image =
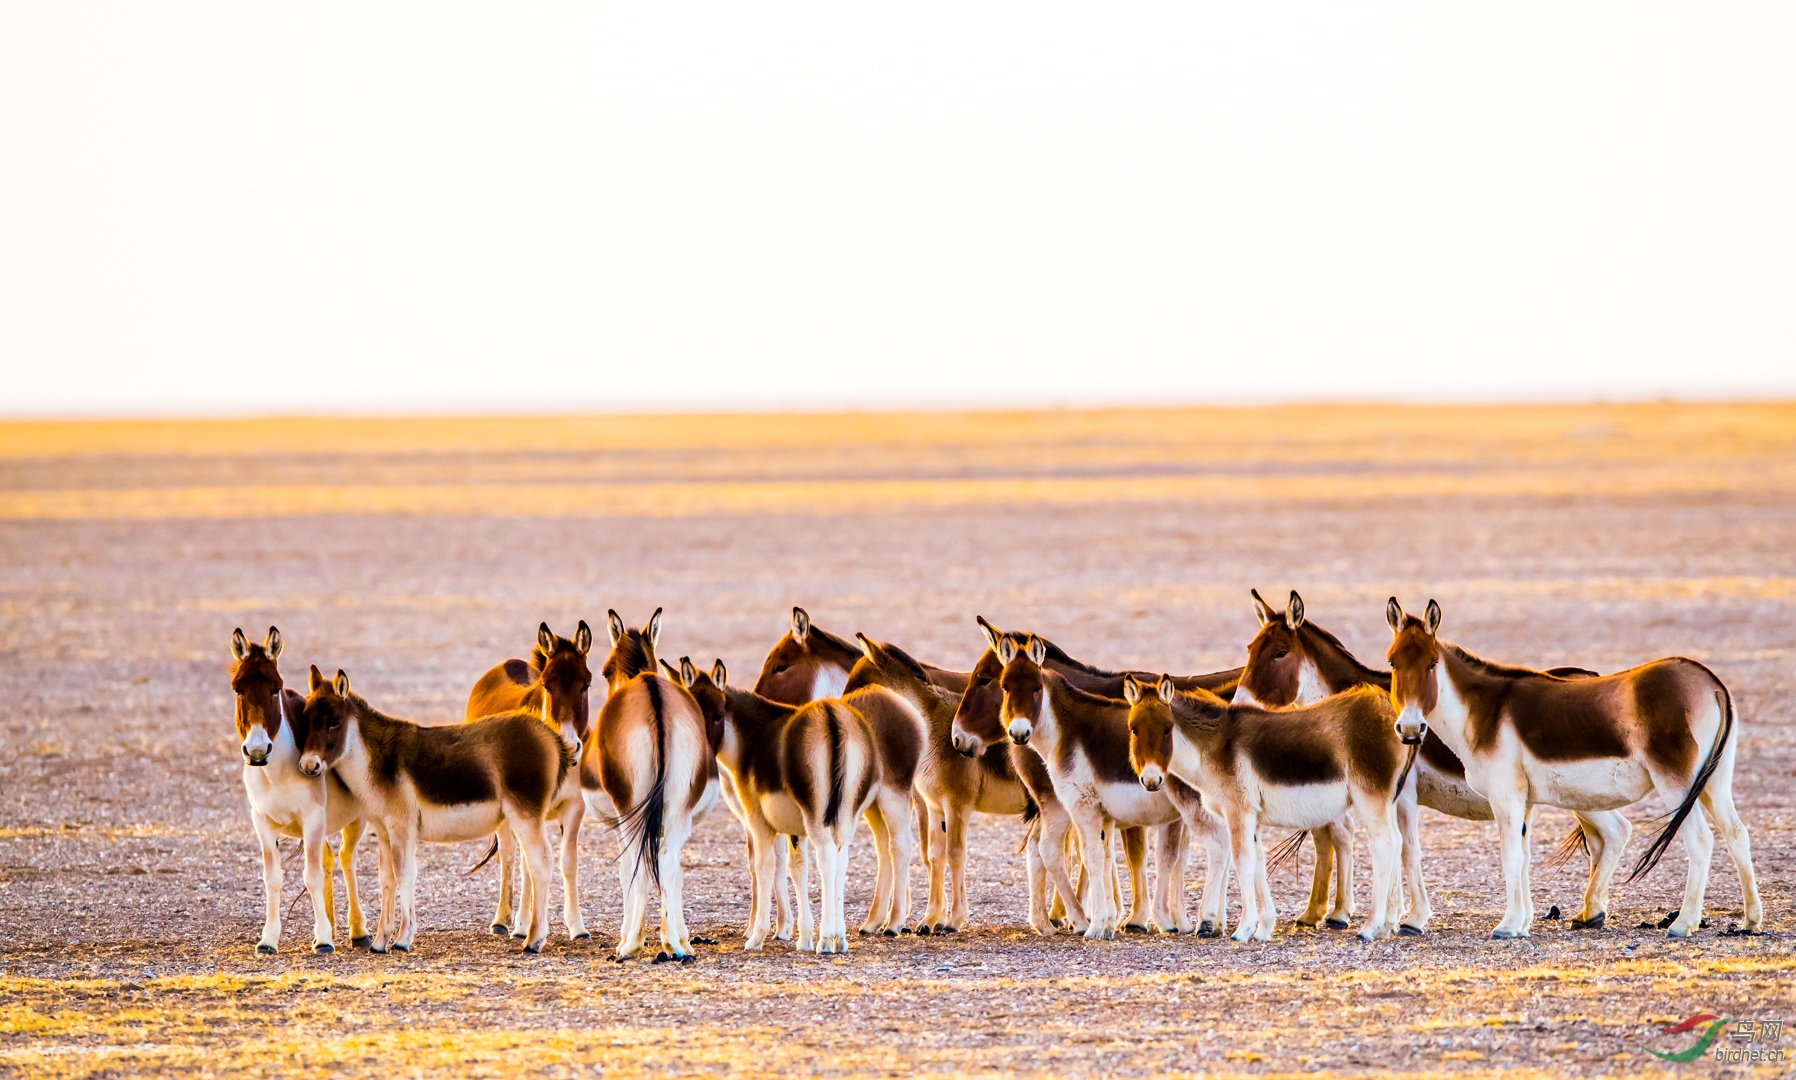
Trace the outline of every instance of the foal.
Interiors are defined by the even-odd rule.
[[[1418,744],[1423,736],[1419,720],[1396,726],[1384,695],[1370,688],[1351,690],[1311,707],[1273,711],[1247,705],[1232,705],[1205,691],[1177,692],[1170,678],[1164,676],[1146,692],[1131,676],[1123,689],[1129,705],[1129,755],[1142,786],[1152,792],[1172,777],[1196,787],[1226,821],[1244,908],[1234,941],[1269,940],[1276,920],[1259,833],[1262,824],[1309,830],[1353,815],[1369,833],[1373,871],[1372,906],[1358,937],[1369,942],[1394,931],[1399,842],[1392,802],[1405,779],[1410,757],[1399,743]]]
[[[488,671],[474,685],[464,714],[469,723],[493,715],[516,711],[533,712],[567,744],[579,748],[589,733],[588,692],[593,679],[586,660],[592,643],[592,631],[582,619],[572,640],[555,635],[546,623],[540,624],[538,640],[529,661],[510,659]],[[578,772],[572,772],[564,780],[549,816],[562,827],[561,873],[563,881],[564,921],[572,940],[591,940],[580,911],[577,882],[578,835],[585,813],[585,800],[581,797]],[[491,927],[492,933],[524,937],[524,929],[517,917],[520,889],[514,889],[515,840],[502,825],[496,840],[501,879],[498,905]]]
[[[1464,763],[1467,782],[1488,801],[1499,831],[1507,896],[1506,913],[1491,936],[1498,939],[1527,937],[1533,920],[1527,819],[1532,805],[1542,803],[1583,812],[1619,809],[1656,790],[1675,806],[1669,821],[1634,868],[1630,881],[1650,871],[1680,832],[1689,858],[1684,898],[1667,934],[1680,939],[1699,927],[1713,844],[1711,828],[1695,807],[1699,799],[1715,818],[1739,871],[1743,903],[1742,930],[1756,931],[1763,920],[1747,831],[1735,809],[1731,789],[1737,749],[1735,709],[1725,685],[1702,664],[1680,657],[1661,659],[1609,676],[1572,679],[1491,663],[1437,636],[1441,607],[1431,599],[1422,620],[1405,613],[1394,596],[1387,603],[1387,620],[1392,630],[1390,699],[1403,724],[1427,723]]]
[[[1280,613],[1250,589],[1261,628],[1248,646],[1248,661],[1233,701],[1272,708],[1315,704],[1330,695],[1363,685],[1389,691],[1390,672],[1370,669],[1358,661],[1333,634],[1307,620],[1301,596],[1292,590],[1285,610]],[[1490,804],[1466,782],[1464,765],[1432,729],[1425,737],[1410,779],[1397,802],[1398,823],[1403,839],[1404,877],[1409,900],[1408,917],[1398,931],[1406,936],[1423,932],[1433,913],[1421,870],[1418,804],[1464,820],[1491,821]],[[1581,840],[1592,856],[1583,910],[1570,922],[1573,929],[1603,927],[1609,884],[1633,828],[1618,811],[1577,811],[1578,824],[1560,850],[1568,852]],[[1311,925],[1326,896],[1329,869],[1318,834],[1318,859],[1310,907],[1297,922]],[[1559,667],[1547,672],[1564,678],[1593,677],[1598,673],[1577,667]],[[1351,889],[1337,883],[1337,897]],[[1340,880],[1347,880],[1347,868],[1341,868]]]
[[[606,809],[622,835],[618,870],[625,901],[616,961],[628,960],[643,951],[651,886],[660,891],[662,913],[661,944],[655,961],[694,959],[693,944],[684,919],[681,852],[695,824],[714,806],[719,794],[718,772],[705,720],[691,696],[680,685],[656,673],[654,653],[663,614],[659,608],[642,630],[628,629],[615,611],[607,612],[612,650],[601,670],[610,690],[581,756],[580,783],[589,803]]]
[[[232,645],[236,727],[244,762],[243,781],[250,807],[252,826],[261,844],[266,902],[265,924],[256,952],[276,953],[281,932],[282,866],[278,849],[279,835],[302,839],[304,881],[314,907],[314,952],[333,952],[334,917],[332,855],[325,838],[341,831],[341,863],[348,902],[348,917],[352,944],[367,943],[354,866],[354,852],[362,832],[361,811],[351,793],[335,777],[320,777],[300,771],[300,755],[306,741],[303,712],[304,698],[285,688],[276,663],[283,647],[280,632],[272,625],[264,644],[249,643],[240,627],[233,632]]]
[[[823,891],[816,949],[822,953],[846,953],[845,874],[856,818],[865,814],[883,851],[871,922],[888,933],[896,933],[908,901],[908,870],[913,849],[909,828],[910,789],[917,762],[914,745],[907,756],[888,731],[902,724],[909,706],[892,693],[876,687],[795,707],[728,687],[726,668],[718,660],[709,674],[696,671],[689,658],[682,658],[680,671],[690,693],[704,711],[723,726],[718,758],[734,779],[751,835],[751,855],[760,863],[752,877],[756,890],[745,949],[760,951],[770,930],[775,843],[781,835],[803,835],[815,849]],[[800,949],[807,944],[809,897],[800,895]]]
[[[328,682],[314,665],[304,712],[308,730],[299,770],[309,776],[322,777],[327,769],[349,788],[375,829],[383,851],[382,913],[371,949],[410,951],[416,931],[417,843],[461,842],[493,835],[503,824],[517,838],[535,885],[524,950],[538,953],[547,934],[548,851],[543,824],[559,788],[575,761],[575,752],[533,714],[512,712],[472,724],[426,727],[384,715],[351,691],[349,679],[341,670]]]

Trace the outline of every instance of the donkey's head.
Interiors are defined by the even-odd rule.
[[[1145,687],[1130,673],[1123,680],[1123,697],[1129,705],[1130,762],[1143,787],[1149,791],[1160,791],[1168,774],[1173,748],[1173,721],[1171,709],[1175,688],[1172,676],[1164,674],[1156,681]]]
[[[677,669],[663,660],[662,665],[691,695],[698,706],[706,725],[708,740],[714,754],[723,747],[731,711],[727,691],[727,670],[721,659],[715,659],[713,668],[708,672],[697,669],[689,657],[682,656]]]
[[[1393,640],[1386,657],[1392,670],[1391,697],[1393,710],[1397,713],[1396,728],[1403,743],[1412,745],[1422,742],[1427,730],[1427,716],[1433,712],[1439,697],[1438,666],[1442,648],[1436,635],[1443,615],[1438,603],[1431,598],[1422,619],[1406,614],[1394,596],[1387,603],[1387,620],[1393,632]]]
[[[932,684],[927,673],[915,659],[896,645],[874,641],[858,632],[855,639],[861,647],[863,656],[852,667],[842,692],[846,694],[870,686],[883,686],[918,702],[926,701],[933,693]]]
[[[1042,639],[1031,633],[1022,647],[1009,635],[998,640],[998,658],[1004,665],[998,682],[1003,692],[1001,721],[1011,740],[1018,745],[1026,745],[1040,724],[1044,698],[1042,665],[1046,659],[1046,646]]]
[[[320,776],[340,758],[346,748],[349,730],[356,720],[357,700],[351,695],[349,677],[340,668],[333,680],[327,680],[316,665],[311,665],[308,675],[308,695],[304,708],[306,734],[301,749],[299,768],[307,776]]]
[[[241,752],[247,764],[254,766],[266,765],[282,720],[281,697],[284,685],[276,662],[283,646],[279,630],[271,625],[264,644],[249,643],[241,628],[234,629],[231,648],[234,661],[231,683],[235,698],[235,719]]]
[[[1299,631],[1305,622],[1303,601],[1296,591],[1292,591],[1286,608],[1283,613],[1271,608],[1254,589],[1250,591],[1261,627],[1247,648],[1248,658],[1233,700],[1270,708],[1280,708],[1299,703],[1308,658],[1305,653],[1303,638]]]
[[[855,646],[813,625],[804,608],[793,607],[790,628],[768,653],[753,692],[775,701],[795,705],[841,695],[850,673],[862,654]]]
[[[540,672],[539,682],[543,689],[543,720],[571,745],[581,743],[586,736],[589,724],[589,690],[593,679],[587,660],[592,641],[592,633],[587,623],[582,619],[572,640],[555,635],[546,623],[540,624],[538,641],[532,660]]]
[[[1003,692],[999,682],[1004,666],[997,653],[1000,639],[1012,637],[1016,646],[1026,643],[1026,635],[1007,635],[978,615],[976,620],[988,646],[971,670],[966,688],[957,707],[950,734],[952,743],[957,751],[966,756],[975,756],[994,744],[1002,742],[1006,738],[1002,721]]]
[[[601,672],[611,690],[615,691],[619,686],[640,674],[653,671],[656,666],[655,648],[661,626],[662,609],[658,607],[641,630],[626,627],[622,619],[615,610],[608,610],[608,627],[611,652],[602,666]]]

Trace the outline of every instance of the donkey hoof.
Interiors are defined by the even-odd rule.
[[[1600,929],[1604,927],[1606,922],[1606,913],[1600,912],[1588,920],[1572,919],[1570,925],[1573,930],[1585,929]]]
[[[877,932],[873,930],[865,927],[857,929],[857,933],[862,936],[868,936]]]
[[[256,949],[257,955],[274,955],[277,951],[275,946],[264,944],[258,944]]]
[[[934,933],[938,935],[945,935],[957,932],[957,928],[953,926],[945,924],[936,924],[934,928]]]
[[[1329,918],[1323,924],[1327,929],[1334,930],[1340,930],[1347,929],[1350,924],[1345,920],[1333,918]]]
[[[370,936],[365,935],[360,937],[352,937],[351,942],[352,947],[359,948],[369,948],[372,940]]]
[[[1519,940],[1527,937],[1526,933],[1499,929],[1493,932],[1491,936],[1491,940]]]
[[[542,943],[528,943],[523,948],[523,952],[530,954],[540,954],[542,950]]]
[[[1544,920],[1552,921],[1562,919],[1560,908],[1556,905],[1552,905],[1547,913],[1543,916]],[[1573,920],[1574,928],[1577,924],[1577,920]]]
[[[330,954],[334,952],[334,947],[332,943],[326,942],[315,943],[313,950],[315,954]]]
[[[693,944],[714,945],[718,945],[718,940],[710,937],[699,935],[701,936],[693,936],[691,940]]]
[[[1127,923],[1123,928],[1126,933],[1133,934],[1146,934],[1150,932],[1149,928],[1141,924]]]
[[[899,934],[912,934],[913,930],[907,926],[901,926],[898,931]]]
[[[383,955],[388,952],[388,948],[383,945],[375,945],[371,944],[369,948],[372,954]]]
[[[887,929],[883,932],[884,936],[895,937],[899,935],[900,931],[896,929]]]
[[[667,962],[673,958],[670,954],[664,951],[661,951],[657,953],[652,962],[656,964]]]
[[[519,940],[523,940],[527,938],[527,935],[522,929],[511,931],[510,937]]]
[[[930,925],[926,923],[918,926],[915,931],[918,936],[929,936],[932,932]]]
[[[583,932],[574,936],[573,940],[589,942],[593,940],[591,932]]]
[[[686,954],[679,957],[679,962],[683,965],[689,965],[696,962],[696,956],[691,954]]]
[[[1424,931],[1420,928],[1409,924],[1401,924],[1398,929],[1399,936],[1422,936]]]
[[[511,928],[506,924],[498,922],[491,923],[490,932],[496,936],[508,936],[511,932]]]
[[[1210,920],[1204,920],[1199,925],[1196,931],[1196,936],[1200,938],[1213,938],[1218,936],[1214,923]]]
[[[407,953],[411,952],[411,948],[409,944],[401,943],[395,943],[392,947],[393,951]]]

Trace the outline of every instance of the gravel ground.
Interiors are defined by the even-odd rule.
[[[1412,466],[1338,449],[1292,467],[1318,484],[1305,498],[1051,502],[1033,497],[927,508],[871,498],[850,512],[758,508],[620,517],[226,511],[172,518],[104,512],[0,516],[0,955],[0,1074],[47,1076],[333,1072],[355,1075],[971,1074],[1062,1075],[1360,1073],[1613,1076],[1661,1068],[1642,1048],[1680,1049],[1693,1039],[1653,1029],[1694,1013],[1796,1021],[1792,671],[1796,653],[1796,502],[1785,487],[1741,485],[1740,469],[1787,475],[1791,423],[1779,441],[1637,435],[1638,459],[1695,479],[1671,494],[1594,481],[1585,494],[1326,495],[1327,476],[1393,473]],[[1746,939],[1718,933],[1740,911],[1737,879],[1719,844],[1708,898],[1713,929],[1677,945],[1635,925],[1677,903],[1685,864],[1678,846],[1645,882],[1617,886],[1608,929],[1577,932],[1547,921],[1524,943],[1487,940],[1501,910],[1500,868],[1488,827],[1427,813],[1422,832],[1436,918],[1426,937],[1363,946],[1349,935],[1286,926],[1263,946],[1156,935],[1099,943],[1027,932],[1018,822],[982,817],[970,832],[973,926],[949,938],[856,939],[847,958],[740,952],[747,902],[739,826],[720,808],[687,847],[689,924],[722,941],[689,967],[606,963],[620,907],[608,836],[590,832],[581,869],[590,944],[553,937],[540,957],[487,934],[496,875],[461,876],[480,844],[426,849],[419,891],[422,928],[412,956],[310,955],[303,904],[289,919],[280,956],[254,956],[262,909],[259,859],[244,807],[226,677],[230,629],[284,631],[289,684],[303,683],[304,664],[344,668],[377,706],[418,721],[453,721],[481,671],[528,648],[540,619],[564,631],[613,607],[635,624],[664,605],[663,655],[724,658],[737,678],[751,679],[796,602],[828,629],[895,640],[930,662],[966,667],[982,646],[972,616],[1044,632],[1076,654],[1104,664],[1190,672],[1236,665],[1255,626],[1246,590],[1302,590],[1311,616],[1369,661],[1383,656],[1383,597],[1442,601],[1446,635],[1492,658],[1531,664],[1575,663],[1608,671],[1669,653],[1699,657],[1730,684],[1743,718],[1737,796],[1753,839],[1770,934]],[[420,454],[31,456],[13,442],[0,481],[11,492],[247,485],[376,483],[402,465],[409,483],[476,485],[543,468],[544,452],[492,448]],[[792,453],[687,445],[629,449],[676,484],[684,461],[710,484],[799,472]],[[844,448],[844,482],[934,476],[986,453],[934,436],[925,469],[912,449]],[[1097,476],[1199,468],[1097,441],[1057,447],[1056,468]],[[1547,432],[1555,469],[1611,468],[1613,448]],[[1576,910],[1584,869],[1535,871],[1536,905]],[[851,920],[870,900],[873,858],[863,830],[849,877]],[[1282,915],[1299,910],[1311,859],[1273,882]],[[1513,470],[1518,457],[1497,440],[1452,468]],[[1689,1070],[1787,1076],[1792,1065],[1696,1063]],[[1040,423],[999,458],[1034,461]],[[1556,839],[1571,817],[1543,809],[1536,833]],[[577,482],[587,457],[553,457],[562,482]],[[831,477],[827,445],[805,473]],[[299,898],[297,855],[289,864],[287,898]]]

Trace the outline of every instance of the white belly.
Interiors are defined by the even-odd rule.
[[[1579,762],[1547,763],[1531,760],[1526,767],[1531,802],[1580,811],[1610,810],[1627,806],[1645,796],[1652,788],[1651,779],[1644,766],[1632,759],[1607,758]]]
[[[1265,784],[1260,788],[1262,824],[1277,827],[1304,829],[1315,828],[1339,819],[1348,809],[1349,787],[1345,779],[1332,783],[1297,785],[1292,786]]]
[[[419,838],[425,842],[448,843],[479,839],[495,832],[504,817],[499,804],[495,801],[447,806],[419,804]]]
[[[803,836],[806,832],[804,815],[798,803],[789,795],[783,792],[775,792],[762,795],[759,800],[762,815],[775,831],[783,834]]]

